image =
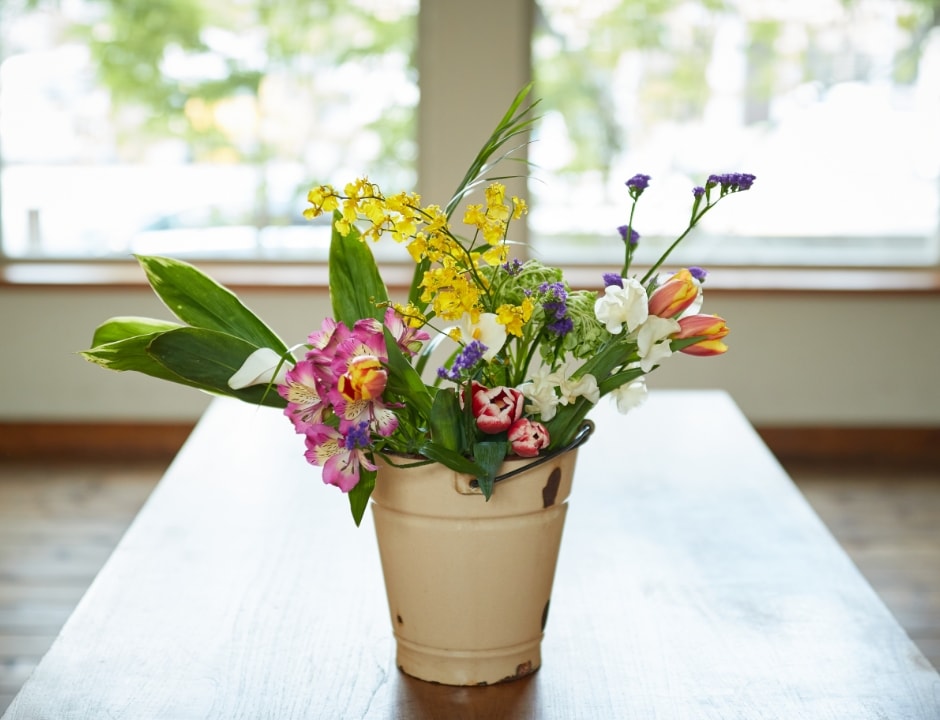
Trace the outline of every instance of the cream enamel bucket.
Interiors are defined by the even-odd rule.
[[[516,679],[534,672],[541,666],[541,642],[548,614],[554,576],[579,444],[591,433],[589,422],[570,448],[545,458],[508,460],[503,464],[490,501],[486,501],[472,479],[435,463],[402,469],[382,461],[372,496],[372,507],[399,667],[410,676],[447,685],[485,685]]]

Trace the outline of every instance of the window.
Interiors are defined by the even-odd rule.
[[[127,257],[133,252],[249,258],[324,257],[330,230],[301,220],[304,192],[313,182],[358,175],[366,166],[375,180],[406,189],[415,186],[415,117],[418,95],[414,57],[418,0],[358,0],[201,2],[196,0],[22,0],[0,6],[0,199],[3,254],[15,258]]]
[[[692,198],[690,190],[712,173],[735,171],[756,174],[755,191],[714,211],[674,258],[684,263],[715,264],[919,265],[937,263],[940,201],[940,4],[935,0],[704,0],[700,1],[602,0],[584,4],[568,0],[540,0],[533,45],[534,71],[546,115],[530,154],[547,181],[531,184],[530,240],[542,257],[557,261],[621,257],[616,227],[625,223],[629,205],[623,182],[637,172],[652,175],[653,183],[637,208],[636,228],[644,235],[636,260],[650,258],[683,229]]]
[[[529,251],[547,262],[619,262],[618,228],[629,209],[623,181],[637,172],[651,174],[654,182],[639,206],[636,227],[643,235],[638,263],[652,256],[683,227],[692,188],[713,172],[742,171],[758,175],[754,191],[711,214],[674,260],[699,264],[742,264],[911,266],[940,262],[940,0],[532,0],[512,4],[499,0],[420,0],[401,0],[218,1],[212,0],[6,0],[0,7],[0,251],[12,258],[127,257],[131,251],[261,259],[323,259],[328,228],[299,221],[304,191],[316,181],[342,182],[366,171],[385,188],[419,189],[428,201],[444,202],[486,132],[527,78],[534,77],[543,115],[529,152],[538,169],[529,185]],[[379,243],[377,253],[399,249]]]

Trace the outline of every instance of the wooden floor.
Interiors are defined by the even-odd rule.
[[[66,467],[47,464],[0,463],[0,711],[1,715],[46,650],[164,471],[165,463],[149,462],[134,467],[99,464]],[[934,666],[940,668],[940,471],[923,472],[833,469],[818,466],[791,466],[787,468],[813,506]]]

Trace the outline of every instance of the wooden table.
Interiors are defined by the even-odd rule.
[[[452,688],[415,681],[397,671],[371,520],[355,529],[344,497],[320,481],[318,470],[303,462],[301,441],[279,413],[220,400],[213,404],[31,678],[3,717],[7,719],[166,719],[404,718],[721,719],[940,719],[940,679],[833,539],[730,399],[721,392],[660,392],[641,409],[621,417],[603,401],[594,416],[599,428],[579,458],[539,673],[518,682],[483,688]]]

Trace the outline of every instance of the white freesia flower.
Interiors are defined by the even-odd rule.
[[[229,387],[236,390],[255,385],[266,385],[272,382],[276,384],[285,384],[287,372],[290,368],[290,363],[284,361],[278,353],[269,348],[259,348],[249,355],[239,369],[228,380]]]
[[[619,412],[625,414],[631,410],[643,404],[647,400],[648,393],[645,379],[641,377],[629,383],[620,386],[611,392],[611,397],[616,403]]]
[[[644,372],[650,372],[655,365],[672,354],[668,337],[679,331],[680,327],[679,323],[673,319],[650,316],[640,328],[637,334],[637,348],[640,359],[640,365]]]
[[[559,397],[556,393],[556,389],[560,384],[560,380],[557,374],[549,372],[548,368],[543,366],[536,371],[530,381],[524,383],[518,388],[529,402],[525,407],[526,412],[539,414],[542,421],[549,421],[555,416],[559,402]]]
[[[627,331],[631,332],[641,325],[648,317],[648,302],[646,290],[635,278],[623,278],[623,288],[616,285],[608,285],[603,296],[597,299],[595,303],[595,316],[606,328],[611,334],[619,334],[626,324]]]
[[[565,405],[573,403],[580,397],[584,397],[589,400],[592,404],[596,404],[600,396],[599,388],[595,377],[588,373],[574,381],[569,378],[564,379],[559,386],[561,394],[560,404]]]

